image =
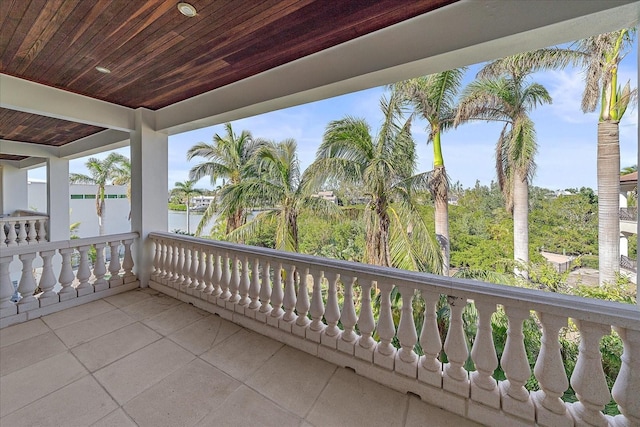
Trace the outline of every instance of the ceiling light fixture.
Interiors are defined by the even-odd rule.
[[[195,8],[195,7],[190,4],[185,2],[180,2],[182,3],[178,3],[177,7],[181,14],[188,17],[192,17],[196,16],[197,12]]]
[[[112,71],[107,68],[99,66],[95,67],[95,69],[102,73],[107,74],[112,73],[110,72]]]

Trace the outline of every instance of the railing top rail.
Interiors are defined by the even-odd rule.
[[[0,217],[0,222],[16,222],[20,221],[39,220],[44,220],[49,219],[49,216],[45,215],[20,215],[18,216],[8,216]]]
[[[12,247],[2,247],[0,255],[1,257],[19,255],[27,253],[39,252],[58,249],[73,248],[100,243],[123,240],[134,239],[138,238],[139,234],[136,232],[131,232],[127,233],[124,233],[92,237],[50,242],[46,242],[35,245],[24,245]]]
[[[153,232],[149,235],[152,239],[181,241],[192,245],[209,246],[241,253],[255,257],[264,257],[287,264],[295,263],[314,270],[324,270],[333,269],[345,276],[355,276],[362,279],[392,282],[398,286],[408,286],[416,289],[461,297],[474,300],[490,299],[498,304],[538,311],[582,320],[608,324],[640,331],[640,306],[597,300],[575,296],[489,283],[473,280],[449,277],[352,262],[325,258],[258,247],[254,247],[163,232]]]

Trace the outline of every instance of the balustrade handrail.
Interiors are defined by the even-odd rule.
[[[328,269],[341,270],[350,276],[356,276],[360,279],[375,280],[383,279],[401,288],[408,287],[419,289],[428,286],[430,291],[473,300],[485,300],[489,299],[497,304],[574,318],[579,320],[594,321],[640,331],[640,310],[638,306],[608,301],[596,300],[577,296],[561,294],[465,279],[448,277],[427,273],[415,272],[354,262],[324,258],[302,254],[280,251],[268,248],[256,247],[162,232],[151,232],[150,238],[175,240],[191,244],[214,247],[254,256],[259,255],[288,264],[294,261],[297,266],[327,271]]]
[[[137,239],[140,235],[136,232],[130,232],[128,233],[124,233],[91,237],[58,241],[41,243],[36,246],[30,245],[10,247],[2,247],[2,252],[0,256],[5,257],[19,255],[28,253],[39,252],[58,249],[74,248],[112,241],[116,241],[132,239]]]
[[[638,215],[638,211],[637,207],[627,207],[625,208],[619,208],[619,216],[620,220],[625,221],[630,221],[634,222],[637,221]]]
[[[0,222],[4,223],[31,220],[44,220],[49,219],[49,216],[40,214],[41,215],[33,215],[29,214],[31,215],[15,215],[0,217]]]

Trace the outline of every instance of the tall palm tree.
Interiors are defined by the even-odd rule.
[[[70,174],[70,182],[75,183],[97,185],[96,202],[96,211],[99,223],[99,235],[104,235],[104,226],[106,209],[105,200],[105,187],[110,180],[114,178],[114,166],[125,160],[127,158],[118,153],[110,153],[106,158],[102,160],[93,157],[88,159],[85,165],[89,171],[89,175],[74,173]]]
[[[435,233],[442,252],[443,262],[442,271],[444,275],[449,275],[450,242],[449,233],[448,204],[448,186],[449,181],[445,167],[441,144],[441,133],[452,126],[455,118],[456,110],[455,99],[459,91],[462,79],[466,69],[462,68],[403,81],[394,85],[394,89],[411,104],[416,114],[420,115],[429,123],[429,131],[427,144],[432,143],[434,156],[433,169],[430,184],[430,190],[435,202]]]
[[[298,217],[301,211],[309,209],[329,215],[336,216],[339,211],[337,205],[311,195],[309,189],[300,173],[296,142],[291,138],[278,143],[270,141],[263,144],[256,152],[253,161],[258,174],[253,177],[248,177],[236,184],[229,185],[221,190],[220,203],[223,207],[227,205],[235,206],[238,199],[249,199],[254,204],[259,204],[270,207],[259,213],[250,221],[231,232],[229,237],[244,240],[251,236],[267,223],[276,223],[275,249],[295,252],[299,251]]]
[[[504,125],[496,145],[496,168],[499,186],[504,195],[508,210],[512,212],[514,223],[514,258],[516,265],[513,272],[527,278],[526,270],[519,268],[520,265],[526,266],[529,261],[528,240],[528,200],[529,182],[535,171],[535,157],[537,146],[534,124],[528,115],[536,106],[552,102],[550,95],[541,84],[528,82],[529,68],[517,65],[511,67],[497,68],[494,63],[480,71],[478,80],[473,81],[464,89],[456,118],[456,125],[471,120],[501,121]]]
[[[129,158],[123,156],[120,160],[113,165],[113,179],[112,183],[115,185],[126,185],[127,189],[126,196],[131,204],[131,163]],[[131,220],[131,210],[128,215],[128,219]]]
[[[226,179],[226,185],[236,185],[246,178],[255,176],[255,172],[252,168],[253,163],[249,161],[263,142],[254,140],[250,132],[244,130],[238,135],[234,133],[230,123],[225,123],[226,134],[222,136],[215,134],[212,143],[199,142],[188,150],[186,159],[191,160],[197,157],[203,157],[206,161],[198,164],[190,170],[189,177],[192,181],[197,181],[206,176],[210,177],[212,185],[219,179]],[[221,218],[226,219],[226,233],[231,232],[246,222],[246,209],[248,205],[239,199],[236,205],[227,207],[233,210],[221,211]],[[212,203],[205,212],[196,230],[196,235],[199,235],[217,211],[218,204]]]
[[[629,81],[624,87],[618,84],[618,66],[632,44],[636,29],[622,29],[617,31],[598,35],[578,41],[567,47],[554,47],[516,55],[503,61],[512,64],[526,64],[533,71],[551,68],[562,68],[571,65],[583,67],[585,84],[581,105],[583,112],[593,112],[600,106],[597,141],[598,210],[599,220],[599,284],[614,281],[619,268],[620,256],[619,238],[620,234],[618,214],[619,210],[619,172],[620,168],[619,149],[619,122],[626,111],[628,104],[637,96],[637,89],[631,90]]]
[[[178,194],[184,202],[186,206],[187,222],[187,233],[190,234],[190,201],[192,196],[198,194],[202,194],[203,190],[194,187],[197,181],[191,180],[187,180],[182,182],[175,182],[174,188],[171,192]]]
[[[416,167],[415,144],[410,131],[411,119],[401,123],[401,98],[396,94],[392,94],[390,99],[381,99],[381,107],[384,114],[384,121],[378,133],[374,136],[365,120],[349,117],[331,122],[326,129],[314,162],[306,172],[316,182],[344,182],[359,186],[364,197],[369,200],[364,209],[364,218],[366,234],[366,247],[363,261],[372,264],[439,273],[442,267],[442,258],[437,244],[433,239],[419,213],[415,195],[416,189],[427,189],[431,173],[412,175]]]

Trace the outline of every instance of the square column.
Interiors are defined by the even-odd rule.
[[[21,169],[5,164],[0,167],[0,214],[10,215],[16,210],[28,210],[28,175],[26,169]]]
[[[69,177],[69,160],[56,157],[49,157],[47,161],[47,209],[49,217],[49,224],[48,237],[49,241],[61,241],[70,239],[70,200]]]
[[[147,287],[152,267],[153,255],[153,243],[146,239],[149,233],[155,231],[168,231],[167,201],[168,197],[168,136],[166,132],[155,132],[155,112],[140,107],[135,113],[135,122],[136,130],[131,133],[130,145],[131,153],[131,223],[132,231],[139,232],[140,238],[134,249],[133,254],[135,265],[134,269],[142,287]]]

